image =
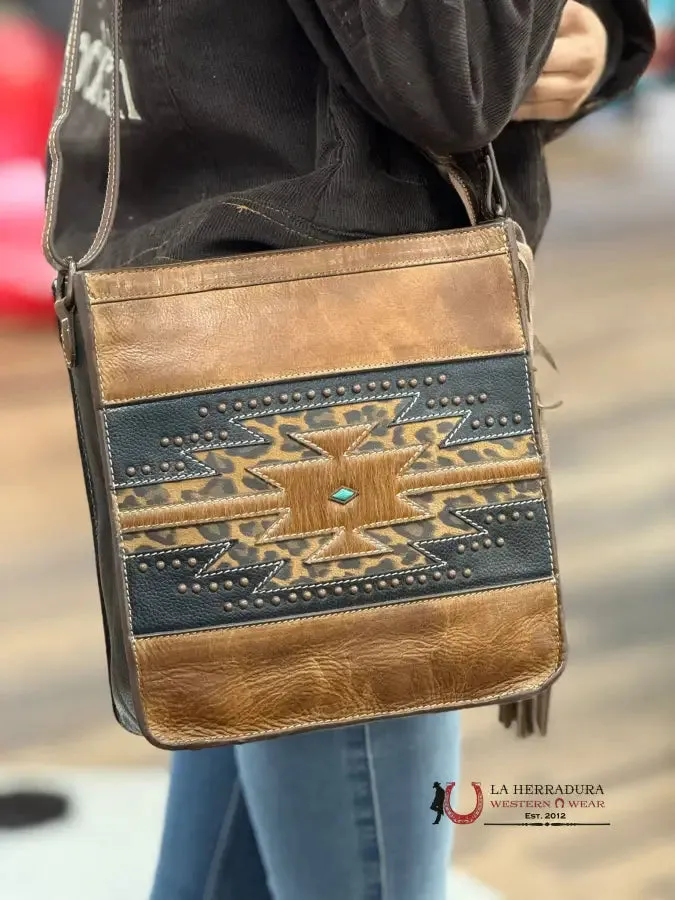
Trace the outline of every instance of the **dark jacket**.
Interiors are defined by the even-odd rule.
[[[101,264],[139,264],[456,227],[467,223],[458,197],[422,151],[456,157],[482,191],[481,148],[493,141],[512,213],[536,246],[549,213],[549,193],[542,148],[561,129],[538,123],[509,124],[514,112],[541,71],[556,34],[564,0],[189,0],[125,0],[123,30],[122,188],[114,238]],[[59,230],[62,247],[77,253],[93,230],[102,201],[111,62],[106,0],[88,0],[80,49],[77,102],[66,136],[66,178]],[[600,90],[583,112],[634,86],[653,52],[653,33],[642,0],[587,0],[604,18],[610,35],[610,60]]]

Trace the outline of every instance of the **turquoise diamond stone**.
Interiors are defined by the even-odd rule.
[[[331,500],[342,505],[345,505],[349,503],[357,496],[357,492],[347,487],[342,487],[331,495]]]

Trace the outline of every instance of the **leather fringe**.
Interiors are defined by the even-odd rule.
[[[517,737],[525,738],[538,732],[542,737],[546,735],[548,726],[551,692],[551,688],[547,688],[529,699],[503,704],[499,708],[499,721],[508,729],[515,721]]]

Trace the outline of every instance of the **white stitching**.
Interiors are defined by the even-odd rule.
[[[451,262],[467,260],[509,253],[503,226],[499,225],[490,226],[482,225],[474,228],[461,229],[462,233],[468,235],[479,231],[483,233],[489,230],[501,231],[504,238],[503,242],[498,250],[489,250],[455,256],[441,256],[430,258],[425,257],[422,264],[428,261],[444,261]],[[447,236],[446,232],[439,233],[423,233],[406,237],[391,237],[379,240],[370,240],[366,242],[369,247],[376,247],[396,243],[401,245],[425,241],[432,237]],[[191,268],[196,268],[205,264],[204,260],[183,263],[177,266],[134,268],[134,274],[155,273],[160,267],[165,275]],[[311,252],[313,256],[334,251],[335,244],[314,247],[309,250],[294,250],[285,252],[296,254],[298,258]],[[245,255],[229,257],[227,261],[228,266],[240,266],[251,262]],[[115,280],[119,275],[118,271],[96,273],[93,277],[98,281]],[[274,251],[270,253],[256,255],[256,262],[264,262],[270,259],[278,259],[280,251]],[[350,274],[346,272],[329,270],[324,272],[309,273],[309,277],[319,277],[325,274]],[[91,299],[100,300],[100,296],[90,290]],[[406,261],[405,265],[416,264]],[[89,276],[87,276],[87,283],[89,288]]]
[[[416,573],[423,573],[429,570],[438,568],[439,565],[447,565],[446,561],[440,560],[431,553],[425,553],[418,545],[422,543],[446,543],[464,540],[470,537],[489,533],[485,529],[461,515],[455,510],[450,510],[453,515],[470,525],[474,531],[447,538],[413,542],[408,545],[423,555],[432,558],[433,562],[426,566],[417,566],[402,570],[393,570],[387,573],[377,572],[339,580],[319,582],[311,582],[272,589],[261,593],[275,593],[296,588],[319,588],[343,585],[349,585],[369,579],[376,580],[380,578],[395,577]],[[471,508],[463,512],[475,512],[488,513],[493,510],[522,505],[540,504],[545,507],[545,502],[543,498],[537,497],[530,500],[520,501],[515,501],[508,503]],[[553,561],[550,534],[548,534],[548,541],[553,571]],[[548,533],[548,518],[546,518],[547,531]]]
[[[489,596],[496,591],[516,591],[527,585],[549,582],[557,587],[557,582],[555,578],[546,577],[494,587],[463,591],[459,595]],[[138,640],[169,641],[181,637],[227,631],[232,627],[227,625],[160,634],[140,636]],[[251,629],[273,628],[277,626],[303,620],[305,616],[258,621],[234,626],[234,628]],[[394,608],[411,604],[428,605],[456,595],[437,594],[431,597],[417,598],[411,598],[386,604],[386,608]],[[344,610],[330,611],[321,614],[321,618],[331,618],[351,616],[356,616],[368,610],[384,608],[379,606],[356,607]],[[299,589],[308,585],[298,585]]]
[[[523,348],[501,348],[494,351],[463,352],[461,356],[451,357],[445,356],[402,359],[394,367],[391,363],[373,366],[371,362],[356,363],[349,367],[353,372],[387,371],[393,368],[402,368],[414,365],[445,363],[450,364],[471,359],[487,359],[506,356],[522,356],[527,350]],[[119,397],[109,401],[102,392],[103,402],[109,406],[117,406],[135,402],[163,398],[194,396],[193,394],[234,389],[241,385],[226,385],[221,382],[199,386],[195,391],[167,391],[130,397]],[[346,375],[344,367],[338,368],[296,372],[283,375],[284,380],[288,381],[336,375]],[[248,381],[246,386],[251,386],[270,383],[270,377]],[[96,329],[96,318],[94,314],[93,321]]]

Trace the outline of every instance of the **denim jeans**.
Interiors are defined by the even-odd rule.
[[[458,716],[454,712],[416,716],[285,737],[233,747],[175,753],[160,858],[151,900],[446,900],[446,881],[452,838],[452,825],[446,817],[436,826],[430,806],[434,798],[433,782],[457,780],[459,748]]]

